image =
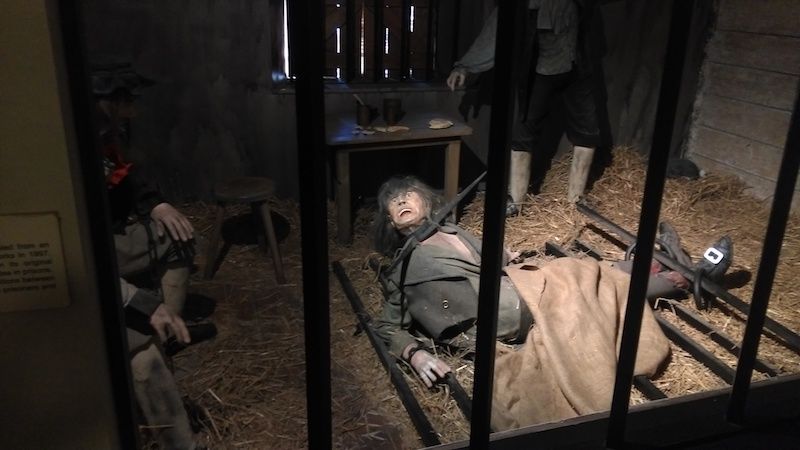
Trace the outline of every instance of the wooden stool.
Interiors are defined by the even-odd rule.
[[[216,261],[219,256],[219,246],[221,238],[223,222],[225,218],[225,205],[229,203],[250,203],[254,219],[260,217],[263,224],[269,251],[272,255],[277,281],[282,284],[286,282],[279,250],[271,216],[270,208],[267,201],[272,195],[274,190],[273,183],[270,179],[258,177],[241,177],[230,181],[217,183],[214,190],[217,203],[217,209],[216,218],[208,251],[208,256],[203,277],[210,280],[213,276]]]

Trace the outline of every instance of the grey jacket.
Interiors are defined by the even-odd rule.
[[[538,11],[535,27],[538,31],[538,57],[536,63],[536,72],[545,75],[553,75],[569,72],[577,58],[578,20],[578,9],[573,0],[539,0],[530,4],[530,9]],[[497,25],[497,8],[495,8],[487,19],[485,24],[480,33],[466,53],[454,66],[464,70],[469,73],[482,73],[492,68],[494,64],[494,59]],[[535,36],[531,33],[522,33],[527,36]]]
[[[404,348],[417,340],[415,335],[427,336],[438,342],[448,342],[462,333],[470,331],[477,319],[478,297],[480,270],[480,241],[466,231],[456,226],[442,226],[439,231],[455,235],[466,245],[476,262],[467,260],[454,249],[433,245],[417,245],[410,255],[408,265],[400,264],[391,272],[387,274],[386,297],[381,315],[376,324],[376,333],[387,343],[394,354],[400,356]],[[499,339],[514,340],[523,327],[526,332],[530,322],[530,315],[507,276],[501,278],[501,290],[499,302],[497,334]]]

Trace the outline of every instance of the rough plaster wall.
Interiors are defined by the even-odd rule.
[[[776,179],[800,75],[800,29],[797,19],[800,15],[800,3],[795,0],[765,0],[756,5],[746,0],[719,0],[717,26],[706,50],[707,55],[702,74],[703,79],[695,107],[695,114],[687,147],[689,156],[705,169],[735,174],[750,186],[752,194],[760,198],[770,198],[774,192]],[[796,210],[800,195],[795,195],[794,204]]]

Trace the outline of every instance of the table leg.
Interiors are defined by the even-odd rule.
[[[346,150],[341,150],[336,153],[336,175],[337,179],[336,194],[337,218],[337,239],[340,244],[349,244],[352,239],[351,206],[350,175],[350,169],[349,152]]]
[[[459,140],[449,142],[445,151],[445,171],[444,192],[445,200],[447,201],[455,197],[458,192],[459,166],[461,141]],[[453,212],[454,219],[456,219],[457,209],[456,207]]]

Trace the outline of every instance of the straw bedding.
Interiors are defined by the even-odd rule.
[[[291,232],[281,245],[288,284],[276,285],[271,260],[254,245],[232,246],[213,280],[203,280],[199,273],[193,275],[190,290],[216,298],[218,306],[213,318],[220,332],[214,340],[193,346],[176,355],[174,362],[181,390],[203,410],[201,440],[213,448],[246,449],[307,448],[305,378],[299,214],[296,202],[276,201],[271,206],[289,221]],[[330,309],[333,436],[335,448],[396,449],[422,446],[395,391],[364,334],[354,335],[356,319],[334,275],[330,278]],[[672,223],[682,238],[683,246],[696,260],[703,250],[725,233],[733,238],[736,254],[726,282],[731,292],[749,303],[770,207],[748,196],[743,185],[732,177],[710,174],[698,180],[667,180],[660,217]],[[548,240],[566,246],[577,237],[599,251],[607,259],[622,259],[624,250],[603,238],[565,198],[569,161],[554,162],[538,195],[529,195],[519,216],[507,219],[505,245],[513,250],[541,250]],[[586,201],[601,214],[635,234],[638,221],[646,167],[638,153],[627,148],[615,149],[614,162],[592,186]],[[366,207],[356,212],[354,244],[342,247],[335,242],[335,219],[331,205],[328,218],[330,261],[340,260],[363,302],[374,317],[379,312],[382,296],[378,282],[366,263],[371,256],[369,232],[373,212]],[[800,220],[792,216],[788,225],[769,308],[769,316],[793,330],[800,330],[800,282],[796,279],[800,262]],[[725,383],[673,343],[670,363],[653,382],[671,397],[723,387]],[[428,390],[406,369],[407,379],[444,443],[467,438],[470,426],[444,388]],[[762,338],[758,355],[785,373],[800,372],[800,356],[770,338]],[[744,330],[744,316],[724,306],[697,313],[739,343]],[[200,251],[197,262],[202,268],[205,243],[213,222],[213,209],[208,205],[197,203],[182,207],[197,228]],[[662,315],[733,367],[735,359],[665,308]],[[483,196],[479,193],[465,209],[460,224],[480,236],[483,218]],[[440,355],[454,370],[462,385],[471,393],[473,365],[457,355]],[[632,404],[647,401],[634,391]],[[695,311],[691,295],[682,304]]]

